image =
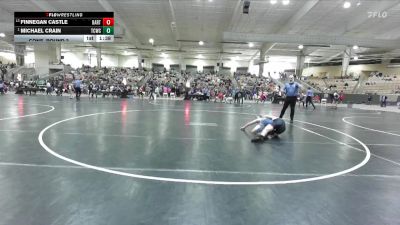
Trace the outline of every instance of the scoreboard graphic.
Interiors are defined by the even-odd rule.
[[[14,41],[17,42],[114,42],[114,12],[14,12]]]

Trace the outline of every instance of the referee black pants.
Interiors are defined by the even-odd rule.
[[[315,107],[313,103],[312,98],[311,96],[307,96],[306,99],[306,109],[308,107],[308,103],[310,103],[314,108],[315,110]]]
[[[75,87],[76,96],[77,100],[81,95],[81,88],[79,87]]]
[[[296,96],[287,96],[285,99],[283,107],[280,114],[280,118],[282,118],[285,113],[285,112],[289,105],[290,105],[291,110],[290,115],[290,119],[293,120],[295,111],[295,109],[297,98]]]

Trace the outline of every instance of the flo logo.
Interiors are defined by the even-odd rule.
[[[369,11],[368,14],[368,18],[374,18],[383,19],[387,17],[388,15],[387,11]]]

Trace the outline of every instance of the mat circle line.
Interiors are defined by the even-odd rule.
[[[22,118],[35,116],[48,113],[56,109],[55,108],[54,106],[38,104],[23,104],[26,105],[35,105],[48,107],[51,109],[43,112],[42,112],[31,114],[21,116],[9,117],[4,118],[0,118],[0,122],[1,121],[12,119]]]
[[[342,121],[350,125],[363,129],[372,131],[381,133],[391,135],[400,137],[400,134],[393,133],[385,131],[374,129],[367,127],[362,126],[348,121],[345,119],[355,118],[359,118],[357,117],[351,116],[353,117],[344,117],[343,116]],[[366,117],[369,118],[384,118],[382,117]]]
[[[43,137],[47,130],[59,124],[76,119],[99,115],[120,113],[123,112],[142,112],[159,111],[157,110],[128,110],[124,111],[118,111],[95,113],[73,117],[61,120],[47,126],[47,127],[40,131],[38,138],[40,145],[49,153],[58,158],[76,165],[95,170],[117,175],[149,180],[180,183],[202,184],[213,185],[228,185],[243,186],[266,185],[289,184],[302,183],[327,179],[343,175],[356,170],[365,165],[369,160],[371,156],[369,148],[362,142],[356,138],[350,135],[335,129],[308,122],[296,120],[296,121],[333,131],[344,135],[354,140],[364,147],[366,153],[365,157],[361,162],[354,166],[345,170],[325,175],[307,178],[289,180],[267,181],[244,181],[240,182],[224,181],[199,180],[193,179],[183,179],[152,176],[143,175],[124,172],[87,164],[64,156],[57,153],[45,144]],[[227,113],[225,111],[195,110],[192,111],[215,112]],[[228,112],[235,114],[245,114],[253,116],[256,114]],[[185,111],[183,110],[167,110],[170,111]]]

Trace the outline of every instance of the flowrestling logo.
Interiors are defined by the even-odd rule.
[[[383,19],[387,18],[388,14],[387,11],[369,11],[368,14],[368,18],[372,18]]]

